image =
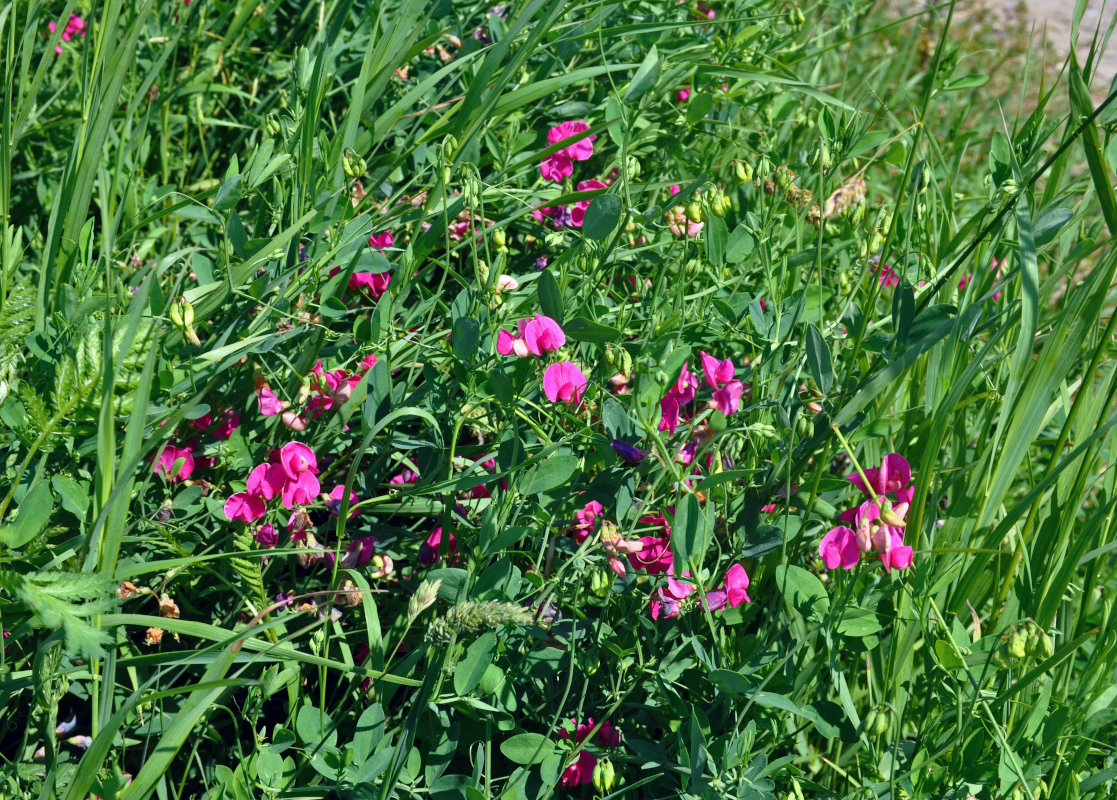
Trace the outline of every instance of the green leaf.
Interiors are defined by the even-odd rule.
[[[829,611],[829,600],[825,587],[817,576],[803,568],[793,565],[780,565],[775,568],[777,585],[786,600],[801,614],[809,620],[820,622]]]
[[[707,93],[696,92],[691,95],[687,103],[687,107],[686,114],[688,123],[694,125],[701,121],[709,113],[713,106],[714,101],[713,96]]]
[[[704,231],[707,255],[709,262],[715,266],[720,266],[725,263],[728,234],[727,228],[723,219],[711,214],[707,220]]]
[[[1067,208],[1059,207],[1049,207],[1040,212],[1034,223],[1033,231],[1034,243],[1037,248],[1051,241],[1073,216],[1073,211]],[[1117,136],[1113,140],[1117,144]]]
[[[519,489],[522,494],[527,495],[539,494],[561,486],[567,482],[577,468],[579,461],[576,457],[569,455],[558,455],[549,457],[526,471],[519,484]]]
[[[620,221],[622,210],[622,202],[617,194],[603,194],[595,198],[587,208],[584,217],[583,232],[589,238],[596,241],[602,241],[610,235],[617,227]]]
[[[470,317],[458,317],[453,324],[451,339],[451,346],[454,353],[460,360],[467,361],[477,352],[480,333],[480,325],[478,321]]]
[[[554,744],[544,735],[537,733],[521,733],[513,736],[501,742],[499,748],[502,754],[514,763],[522,765],[538,763],[555,751]]]
[[[621,338],[621,331],[615,328],[592,321],[583,317],[575,317],[563,325],[563,330],[567,337],[575,341],[601,344],[616,341]]]
[[[651,89],[657,81],[661,70],[661,62],[656,48],[654,44],[635,74],[624,96],[624,102],[631,103],[636,101]]]
[[[737,226],[729,236],[725,250],[725,260],[732,265],[744,260],[752,251],[755,245],[755,239],[742,222]]]
[[[823,394],[828,394],[833,384],[834,375],[831,357],[827,346],[821,334],[814,324],[808,324],[807,329],[806,343],[808,368],[817,385]]]
[[[537,287],[537,294],[540,306],[543,314],[553,319],[561,325],[563,321],[563,303],[561,293],[557,282],[553,274],[545,268],[539,275]]]
[[[493,658],[493,652],[497,643],[496,633],[489,631],[483,634],[467,648],[464,654],[457,664],[453,676],[454,688],[459,696],[465,696],[480,682]]]
[[[90,493],[88,487],[84,487],[76,481],[64,475],[59,474],[52,477],[51,483],[55,490],[61,498],[63,508],[79,518],[84,520],[88,511],[90,500]]]
[[[326,746],[335,746],[337,739],[337,731],[329,715],[323,711],[311,705],[304,705],[298,711],[295,723],[295,730],[302,742],[309,746],[316,746],[324,742]]]
[[[955,78],[947,82],[942,88],[943,92],[959,91],[967,89],[977,88],[986,84],[989,80],[989,76],[981,73],[972,73]]]
[[[36,538],[46,525],[53,510],[54,500],[48,484],[44,481],[39,481],[28,492],[19,506],[19,513],[14,524],[0,527],[0,542],[10,548],[21,548]]]
[[[842,618],[838,622],[836,628],[839,635],[854,638],[859,638],[874,635],[883,629],[876,614],[870,610],[853,608],[843,614]]]
[[[240,198],[241,193],[240,189],[242,180],[241,174],[235,174],[223,181],[219,188],[214,203],[214,210],[227,210],[232,209],[236,205]]]
[[[693,558],[696,563],[701,563],[703,554],[710,540],[712,532],[712,502],[707,501],[704,508],[700,506],[695,495],[691,493],[684,496],[676,509],[671,539],[671,545],[678,564],[688,564]]]
[[[341,317],[348,313],[348,309],[344,303],[338,297],[329,297],[319,305],[319,312],[322,317],[329,319],[336,319]]]

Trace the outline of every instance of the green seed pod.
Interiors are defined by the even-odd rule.
[[[747,183],[752,181],[754,177],[754,171],[750,162],[740,160],[735,163],[736,176],[741,183]]]
[[[885,734],[889,730],[890,724],[890,714],[887,709],[886,709],[879,712],[874,722],[873,729],[873,733],[878,736]]]
[[[992,659],[995,665],[1001,669],[1007,669],[1009,665],[1002,649],[1000,648],[994,651]]]
[[[633,363],[631,355],[625,348],[622,347],[618,349],[618,363],[620,371],[625,375],[631,377],[633,373]]]
[[[497,247],[502,249],[506,247],[507,243],[507,235],[505,229],[501,228],[496,228],[492,233],[493,242]]]
[[[864,728],[867,732],[871,732],[875,729],[876,720],[879,715],[877,709],[874,708],[869,710],[864,719]]]
[[[1040,631],[1039,638],[1039,653],[1044,659],[1051,658],[1054,653],[1054,645],[1052,637],[1045,631]]]
[[[632,180],[638,178],[641,173],[641,163],[639,159],[634,156],[630,155],[626,157],[625,166],[625,174],[627,179]]]
[[[598,569],[591,573],[590,587],[592,592],[597,596],[603,598],[607,597],[611,590],[614,584],[614,577],[612,573],[604,569]]]
[[[593,783],[596,789],[603,794],[609,793],[615,784],[615,769],[610,759],[606,757],[598,761],[593,770]]]
[[[719,193],[711,198],[710,203],[710,209],[713,214],[720,218],[724,218],[728,209],[727,206],[727,200],[724,195]]]
[[[1009,655],[1016,659],[1022,659],[1027,655],[1026,646],[1026,636],[1014,630],[1010,637],[1008,648]]]
[[[705,214],[701,204],[696,200],[692,199],[688,203],[685,208],[687,218],[692,222],[696,223],[705,221]]]

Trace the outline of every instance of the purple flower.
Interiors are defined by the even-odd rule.
[[[645,451],[621,440],[615,439],[610,443],[613,449],[621,459],[630,464],[637,464],[641,462],[646,455]]]

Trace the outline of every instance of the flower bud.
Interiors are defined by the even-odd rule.
[[[886,733],[890,726],[890,712],[886,709],[881,709],[878,712],[873,724],[872,730],[875,735],[880,736]]]
[[[607,597],[611,590],[614,584],[614,578],[613,574],[601,569],[594,571],[591,575],[590,587],[592,592],[597,596],[603,598]]]
[[[425,580],[420,584],[418,589],[409,602],[409,617],[414,618],[418,616],[436,601],[439,589],[441,585],[441,579]]]
[[[1039,634],[1039,653],[1044,659],[1051,658],[1054,653],[1054,645],[1051,636],[1045,631],[1041,630]]]
[[[754,177],[754,171],[750,162],[738,160],[735,164],[735,170],[738,180],[743,183],[747,183],[752,181]]]
[[[692,199],[685,207],[686,217],[692,222],[696,223],[705,221],[705,214],[701,204],[696,200]]]
[[[501,249],[505,248],[507,244],[507,235],[505,229],[501,228],[496,228],[492,233],[492,238],[495,245]]]
[[[1008,648],[1009,655],[1017,659],[1023,659],[1026,655],[1026,636],[1014,630],[1010,637]]]

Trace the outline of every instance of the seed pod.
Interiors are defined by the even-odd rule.
[[[886,709],[879,712],[874,722],[873,731],[875,735],[880,736],[886,733],[890,726],[890,713]]]

